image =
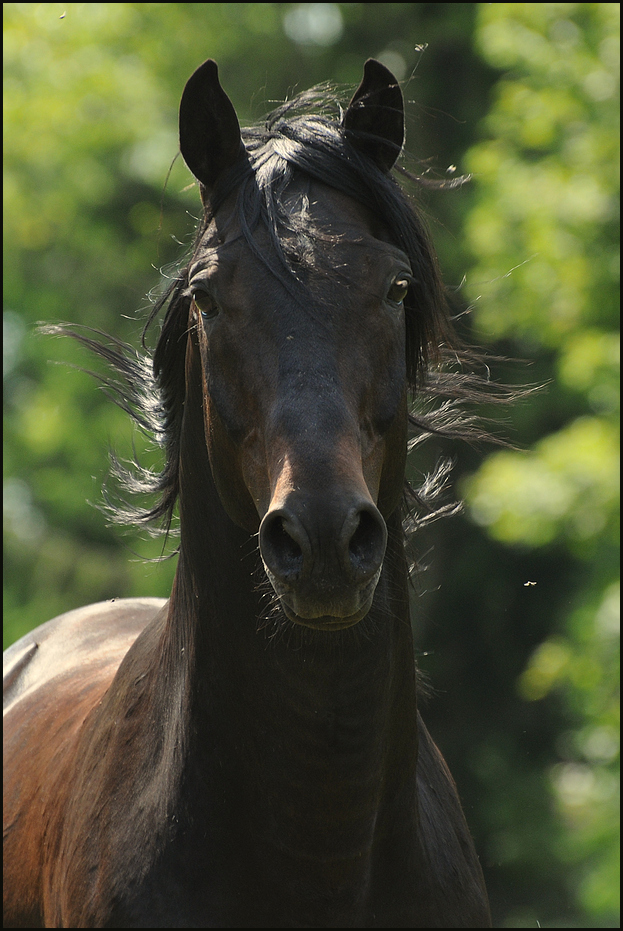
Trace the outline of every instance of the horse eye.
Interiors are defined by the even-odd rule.
[[[217,306],[208,292],[202,289],[192,290],[192,299],[204,319],[208,319],[217,315],[218,311],[218,307]]]
[[[391,302],[397,304],[401,304],[408,293],[410,283],[409,279],[399,275],[391,284],[387,294],[387,299]]]

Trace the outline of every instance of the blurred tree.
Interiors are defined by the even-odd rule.
[[[493,856],[511,867],[535,862],[535,839],[560,868],[580,926],[617,927],[619,903],[618,788],[619,756],[618,647],[619,561],[618,536],[619,491],[618,126],[619,4],[562,3],[518,4],[480,4],[476,43],[487,62],[505,71],[495,88],[493,104],[484,125],[487,137],[468,152],[467,165],[476,177],[476,201],[465,222],[466,241],[474,257],[465,292],[474,303],[473,319],[479,340],[506,340],[513,354],[527,356],[552,380],[548,392],[523,413],[523,434],[536,440],[528,452],[504,451],[493,454],[463,485],[471,517],[498,541],[523,553],[541,554],[525,583],[534,605],[552,559],[568,563],[564,592],[551,602],[551,630],[533,650],[516,682],[519,700],[541,706],[554,702],[566,716],[567,726],[557,736],[544,772],[551,791],[551,807],[545,814],[531,804],[524,786],[519,788],[513,756],[488,749],[498,762],[488,770],[484,744],[481,773],[492,789],[502,779],[516,799],[491,808]],[[566,916],[523,905],[523,919],[560,919]],[[520,810],[524,820],[523,837],[514,830]]]

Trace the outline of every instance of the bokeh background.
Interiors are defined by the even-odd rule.
[[[497,927],[618,927],[618,575],[618,129],[619,3],[29,3],[4,3],[5,176],[4,355],[4,644],[65,609],[114,596],[168,595],[176,560],[149,562],[162,554],[164,541],[111,529],[100,511],[108,448],[155,462],[158,455],[80,368],[97,364],[69,341],[35,335],[35,322],[66,320],[100,328],[138,346],[150,298],[188,249],[200,202],[180,158],[166,175],[177,151],[176,112],[184,82],[199,63],[212,56],[242,121],[258,118],[285,96],[327,79],[354,89],[366,58],[376,56],[400,78],[408,104],[406,166],[439,179],[472,172],[472,183],[454,191],[427,192],[422,198],[462,332],[468,340],[521,362],[494,366],[494,375],[510,383],[546,383],[549,387],[512,408],[498,428],[518,450],[448,448],[434,440],[410,463],[414,480],[441,455],[454,455],[455,493],[466,501],[464,515],[435,523],[414,542],[423,566],[412,599],[419,663],[434,687],[424,715],[456,778],[484,868]]]

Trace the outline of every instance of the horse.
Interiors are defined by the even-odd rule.
[[[169,521],[179,505],[179,556],[170,599],[119,599],[67,612],[26,635],[6,652],[5,687],[4,922],[7,927],[337,927],[482,928],[492,924],[483,877],[452,777],[417,710],[419,683],[414,656],[403,510],[411,394],[420,390],[452,334],[437,261],[422,219],[392,173],[404,141],[403,96],[395,76],[372,58],[353,97],[336,115],[327,91],[317,87],[284,103],[261,125],[242,130],[213,60],[205,61],[188,80],[180,102],[180,152],[199,186],[203,209],[191,258],[172,280],[150,317],[167,308],[152,361],[72,330],[125,378],[124,404],[154,430],[165,451],[162,471],[134,483],[158,492],[158,502],[141,517]]]

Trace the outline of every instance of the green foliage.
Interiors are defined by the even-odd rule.
[[[481,4],[476,38],[483,57],[503,70],[485,126],[488,137],[470,150],[467,161],[476,178],[477,198],[464,226],[475,261],[468,278],[468,295],[477,302],[474,317],[479,336],[510,339],[521,353],[547,358],[552,377],[551,398],[568,398],[558,429],[550,429],[527,451],[502,451],[490,457],[464,485],[472,517],[497,540],[513,546],[566,549],[576,560],[576,576],[556,611],[551,634],[535,648],[517,682],[522,700],[540,703],[556,691],[569,714],[569,726],[557,740],[558,760],[549,765],[547,775],[562,827],[554,841],[558,857],[569,866],[568,886],[590,927],[616,926],[618,910],[618,595],[619,431],[618,422],[619,315],[618,310],[618,78],[619,4],[546,3],[542,4]],[[515,860],[533,856],[531,847],[513,852]]]
[[[5,154],[4,379],[5,429],[5,643],[72,606],[117,596],[168,595],[176,562],[150,563],[176,542],[111,531],[98,509],[106,448],[157,466],[160,455],[81,370],[94,362],[72,342],[35,336],[34,322],[65,320],[100,328],[138,347],[151,292],[189,247],[199,205],[196,188],[179,158],[166,176],[177,149],[177,107],[184,82],[200,61],[213,56],[243,122],[257,117],[291,92],[328,79],[355,85],[367,56],[380,57],[404,82],[407,110],[407,166],[437,177],[469,170],[475,174],[471,189],[427,195],[426,204],[447,282],[457,287],[468,267],[467,285],[457,293],[472,301],[467,337],[533,363],[517,380],[549,382],[549,387],[512,411],[518,447],[479,460],[467,450],[457,461],[471,518],[440,522],[421,538],[435,548],[414,612],[422,665],[438,691],[425,713],[455,776],[480,850],[498,927],[617,927],[616,799],[618,755],[617,653],[618,375],[618,173],[618,4],[312,4],[4,3]],[[433,442],[430,455],[449,452]]]

